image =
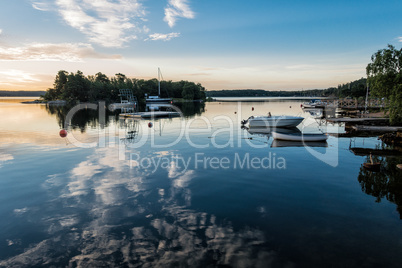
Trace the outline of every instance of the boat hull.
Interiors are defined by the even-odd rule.
[[[381,164],[380,162],[376,162],[374,163],[363,163],[364,168],[366,168],[368,170],[372,171],[376,171],[376,172],[380,171]]]
[[[278,140],[295,141],[307,142],[318,141],[325,141],[328,139],[328,135],[324,134],[295,134],[281,133],[273,131],[271,134],[273,138]]]
[[[260,116],[258,117],[249,118],[248,121],[250,127],[295,127],[301,123],[304,119],[303,117],[280,116],[275,116],[269,117]]]
[[[172,99],[170,98],[147,98],[146,101],[146,103],[171,103]]]

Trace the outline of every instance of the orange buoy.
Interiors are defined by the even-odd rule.
[[[63,138],[67,136],[67,131],[64,129],[62,129],[62,131],[61,129],[59,133],[60,137],[62,137]]]
[[[152,128],[153,125],[152,122],[149,122],[148,125],[149,128]]]

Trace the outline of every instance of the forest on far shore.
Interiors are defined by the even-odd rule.
[[[271,91],[259,89],[247,89],[225,90],[206,91],[207,97],[216,97],[336,97],[340,98],[349,97],[354,98],[365,97],[367,88],[367,78],[362,78],[345,84],[339,85],[336,87],[332,87],[325,89],[298,90],[288,91]]]
[[[46,93],[46,91],[16,91],[0,90],[0,97],[38,97]]]

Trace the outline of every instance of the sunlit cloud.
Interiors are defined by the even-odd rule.
[[[90,44],[78,43],[63,43],[59,44],[43,43],[34,43],[19,47],[0,47],[0,60],[7,61],[57,61],[78,62],[82,62],[84,58],[109,59],[120,59],[121,55],[108,55],[97,53]]]
[[[143,17],[145,12],[141,4],[136,0],[120,0],[116,1],[100,0],[96,1],[86,0],[57,0],[56,4],[58,11],[66,23],[72,27],[77,29],[84,34],[88,36],[89,41],[99,44],[105,47],[121,47],[130,40],[137,39],[136,33],[141,31],[134,19]]]
[[[156,40],[168,41],[172,39],[180,36],[180,33],[173,33],[175,32],[167,34],[156,33],[149,35],[149,38],[145,40],[149,40],[158,41]]]
[[[10,85],[16,83],[28,83],[41,81],[39,79],[35,78],[34,79],[34,74],[29,73],[19,70],[15,70],[11,69],[4,71],[0,71],[0,85]],[[2,160],[0,156],[0,161],[3,161],[4,159]]]
[[[188,0],[169,0],[168,3],[167,7],[165,9],[165,16],[164,21],[166,21],[171,28],[175,25],[176,21],[178,18],[182,18],[193,19],[195,16],[195,14],[191,9],[188,4]]]
[[[82,33],[87,36],[89,41],[107,47],[121,47],[130,40],[137,39],[137,34],[142,32],[143,28],[139,26],[144,20],[145,14],[145,10],[138,0],[59,0],[55,1],[45,0],[39,1],[32,1],[32,8],[43,11],[53,11],[59,13],[65,22],[70,26],[78,30]]]
[[[0,36],[2,33],[2,29],[0,29]]]

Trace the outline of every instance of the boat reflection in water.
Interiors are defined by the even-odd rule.
[[[324,117],[324,113],[323,109],[311,108],[303,108],[304,113],[305,112],[308,112],[312,118],[316,119],[320,119]]]
[[[308,141],[310,142],[294,141],[277,140],[273,140],[271,147],[328,147],[328,143],[325,141]]]
[[[266,136],[268,141],[272,135],[273,141],[270,147],[328,147],[328,143],[326,141],[327,135],[323,134],[308,134],[302,133],[300,129],[296,127],[288,128],[280,128],[252,127],[248,128],[244,127],[248,132],[249,134],[253,135]],[[301,140],[291,140],[275,139],[278,135],[286,137],[297,137]],[[312,137],[318,137],[318,140],[308,140]],[[321,138],[323,136],[326,138]]]

